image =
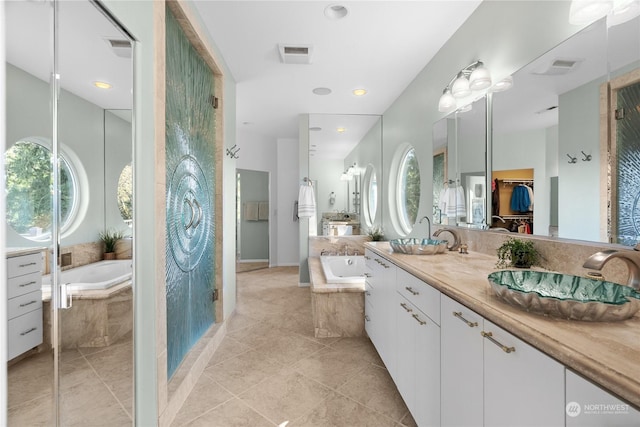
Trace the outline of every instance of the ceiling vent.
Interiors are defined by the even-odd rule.
[[[549,63],[542,66],[532,72],[533,74],[542,75],[561,75],[566,74],[575,70],[584,59],[577,59],[561,58],[553,60]]]
[[[108,43],[115,55],[124,58],[131,58],[132,56],[131,41],[124,39],[106,39],[107,44]]]
[[[313,47],[309,45],[292,45],[278,44],[281,61],[286,64],[310,64],[313,51]]]

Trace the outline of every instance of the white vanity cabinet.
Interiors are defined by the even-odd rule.
[[[365,284],[365,329],[388,370],[393,375],[395,367],[395,351],[393,338],[395,334],[396,320],[393,304],[395,300],[395,281],[397,267],[389,261],[369,250],[365,250],[366,279]]]
[[[42,343],[43,337],[42,294],[41,288],[42,278],[42,252],[36,252],[7,257],[7,276],[8,348],[8,360],[9,360]]]
[[[442,397],[442,426],[474,425],[499,426],[564,426],[564,366],[518,338],[446,296],[442,294]]]
[[[396,305],[395,309],[397,325],[395,337],[396,343],[396,368],[393,377],[398,389],[417,424],[421,426],[440,426],[440,325],[440,292],[401,269],[398,269],[396,283]]]
[[[601,388],[566,368],[566,399],[565,414],[567,427],[598,427],[602,426],[635,427],[640,426],[640,412]]]

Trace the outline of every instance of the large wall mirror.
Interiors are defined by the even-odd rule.
[[[7,253],[11,257],[33,256],[33,272],[29,272],[37,286],[28,293],[10,294],[10,305],[21,309],[10,310],[9,333],[24,338],[39,332],[41,339],[25,345],[9,337],[8,388],[8,425],[92,425],[99,418],[113,425],[131,425],[133,421],[133,298],[131,238],[133,225],[131,177],[132,173],[132,100],[133,94],[132,39],[95,1],[86,1],[6,2],[7,146],[4,154],[7,165],[7,217],[5,222]],[[109,229],[116,230],[126,237],[116,245],[119,260],[100,262],[104,253],[98,234]],[[52,159],[57,152],[60,166],[58,172]]]
[[[316,217],[309,220],[309,236],[344,236],[366,234],[368,230],[382,224],[380,202],[381,195],[382,151],[382,117],[377,115],[350,115],[310,114],[309,119],[309,178],[313,184],[316,198]]]
[[[624,121],[615,119],[616,104],[607,114],[607,84],[622,78],[629,87],[629,98],[638,100],[638,68],[640,64],[640,17],[622,15],[600,19],[513,74],[513,89],[493,95],[492,176],[499,200],[493,210],[492,226],[511,231],[582,240],[634,244],[640,234],[640,218],[637,214],[638,177],[637,162],[632,157],[621,163],[610,163],[602,146],[607,144],[607,134],[611,133],[612,152],[616,152],[615,132],[607,131],[607,123],[618,123],[623,135],[635,128],[635,142],[628,142],[627,152],[638,152],[637,128],[637,102],[627,106]],[[533,195],[528,206],[518,202],[524,197],[523,186]],[[606,188],[608,167],[613,178],[611,192]],[[616,188],[616,176],[624,177]],[[621,231],[612,233],[612,228]]]
[[[433,129],[434,162],[433,193],[433,223],[475,228],[483,228],[487,223],[487,202],[485,153],[486,139],[487,99],[482,97],[435,123]]]

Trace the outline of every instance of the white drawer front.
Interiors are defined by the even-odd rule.
[[[434,288],[412,275],[401,269],[398,269],[396,286],[397,291],[424,313],[432,319],[436,324],[440,325],[440,292]]]
[[[35,272],[42,272],[43,257],[41,253],[36,253],[34,254],[7,258],[7,272],[8,278],[16,277]]]
[[[42,310],[39,309],[13,319],[8,322],[8,358],[9,360],[42,343],[43,334],[42,327]]]
[[[29,293],[8,300],[8,318],[9,320],[27,313],[42,308],[42,292],[40,290]]]
[[[36,291],[41,289],[42,276],[39,270],[37,272],[16,277],[9,278],[7,282],[7,294],[9,299],[17,297],[17,296]]]

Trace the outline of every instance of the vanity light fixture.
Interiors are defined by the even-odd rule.
[[[343,127],[339,127],[335,130],[339,133],[344,133],[346,130],[347,129]]]
[[[100,81],[94,81],[93,83],[95,87],[102,89],[111,89],[112,87],[112,85],[106,82]]]
[[[363,89],[359,88],[361,89],[355,89],[352,91],[353,95],[358,96],[365,96],[363,95],[367,94],[367,90]]]
[[[513,86],[513,78],[512,76],[508,76],[496,83],[490,90],[492,92],[500,92],[505,91],[509,89]]]
[[[440,112],[450,112],[456,109],[456,102],[455,98],[463,98],[472,94],[472,91],[481,91],[490,87],[492,82],[490,72],[481,61],[478,60],[470,64],[458,72],[445,88],[438,104],[438,108]]]

